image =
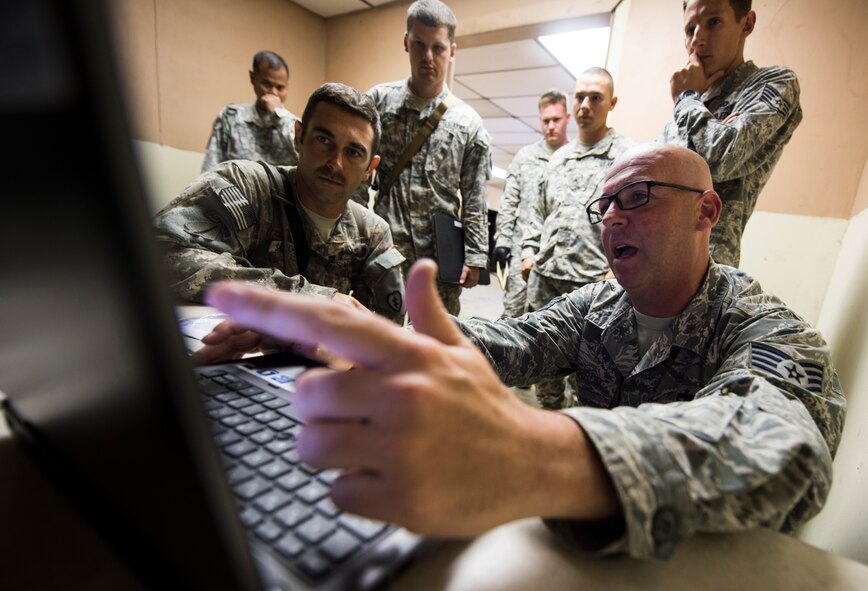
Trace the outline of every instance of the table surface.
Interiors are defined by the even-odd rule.
[[[731,589],[857,591],[868,589],[868,566],[822,551],[793,538],[763,529],[738,534],[698,535],[684,543],[668,562],[596,557],[558,542],[538,520],[530,519],[501,526],[473,540],[441,543],[415,561],[388,586],[388,591],[569,589],[666,591]],[[37,467],[17,442],[5,432],[0,433],[0,580],[0,589],[72,589],[137,591],[145,588],[111,549]]]

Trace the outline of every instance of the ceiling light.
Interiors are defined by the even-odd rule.
[[[610,33],[610,27],[600,27],[538,37],[539,42],[576,78],[587,69],[593,67],[605,67]]]
[[[506,179],[507,175],[507,171],[504,169],[497,166],[492,166],[492,177],[500,179]]]

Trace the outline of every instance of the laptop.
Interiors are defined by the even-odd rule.
[[[189,362],[163,276],[123,108],[104,5],[91,0],[34,0],[0,5],[0,122],[7,150],[0,217],[0,388],[6,395],[3,411],[12,431],[63,491],[150,586],[159,589],[360,589],[381,585],[419,548],[421,540],[403,529],[342,513],[328,501],[328,485],[336,473],[320,473],[299,462],[291,443],[300,426],[291,409],[292,381],[310,362],[296,357],[262,358],[193,370]],[[254,448],[236,445],[252,436]],[[308,524],[303,534],[291,527]]]

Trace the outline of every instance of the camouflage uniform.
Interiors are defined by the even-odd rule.
[[[202,167],[202,172],[206,172],[215,168],[221,162],[238,159],[258,161],[262,160],[277,165],[297,165],[298,155],[294,145],[295,123],[299,118],[284,108],[279,109],[264,119],[256,108],[254,103],[249,104],[230,104],[223,108],[215,120]]]
[[[668,558],[679,541],[695,532],[734,531],[762,525],[789,533],[820,510],[831,485],[832,458],[839,442],[844,420],[845,399],[828,350],[820,334],[772,295],[763,293],[758,283],[739,270],[711,263],[705,282],[684,311],[672,322],[670,335],[657,340],[640,360],[638,355],[637,326],[629,295],[614,281],[597,282],[560,297],[544,309],[519,319],[504,318],[492,323],[477,318],[462,324],[463,331],[479,346],[504,382],[511,386],[531,383],[539,376],[563,376],[572,371],[578,380],[581,407],[565,410],[591,438],[613,482],[623,511],[623,520],[591,524],[564,520],[547,520],[551,527],[585,546],[609,552],[626,552],[635,557]]]
[[[327,241],[323,241],[304,212],[298,208],[310,250],[310,256],[304,275],[299,272],[292,236],[285,211],[286,203],[274,195],[267,173],[260,164],[247,161],[230,161],[199,177],[155,217],[159,241],[166,247],[169,271],[173,289],[184,299],[200,302],[208,284],[213,281],[235,279],[250,281],[278,289],[330,297],[337,291],[352,295],[368,308],[397,322],[403,322],[403,277],[399,268],[403,258],[393,245],[388,225],[373,213],[350,201]],[[277,169],[287,176],[291,185],[295,187],[296,167],[281,167]]]
[[[488,266],[488,222],[486,210],[486,182],[490,174],[490,140],[478,114],[462,100],[448,109],[435,129],[399,176],[387,195],[378,194],[373,210],[389,222],[396,248],[405,256],[404,273],[420,257],[434,258],[433,213],[443,212],[458,218],[460,214],[464,229],[466,266],[483,268]],[[388,176],[406,146],[416,134],[424,120],[447,95],[448,89],[426,103],[411,94],[407,79],[375,86],[367,92],[374,100],[382,119],[382,133],[379,152],[381,159],[378,170],[380,180]],[[460,285],[438,282],[438,290],[450,312],[457,315],[459,310]],[[367,184],[363,184],[353,197],[362,204],[368,204]]]
[[[552,154],[538,198],[531,199],[522,244],[522,259],[532,257],[534,261],[527,288],[527,310],[539,310],[555,297],[589,283],[603,279],[608,269],[599,226],[590,224],[585,208],[593,200],[601,195],[605,176],[613,161],[634,143],[611,129],[604,138],[591,147],[584,146],[576,138]],[[536,387],[538,400],[544,408],[560,409],[573,393],[572,386],[565,391],[562,379],[540,382]]]
[[[531,198],[539,193],[539,185],[553,151],[543,139],[535,143],[524,147],[519,150],[512,161],[506,181],[497,218],[497,227],[495,235],[495,247],[510,248],[512,256],[503,300],[504,315],[514,317],[521,316],[526,310],[527,299],[526,290],[527,285],[521,273],[521,243]]]
[[[777,66],[759,68],[748,60],[699,97],[679,100],[674,107],[674,121],[667,124],[659,141],[684,146],[700,154],[707,162],[711,170],[714,187],[721,197],[724,205],[719,222],[711,233],[711,254],[719,263],[739,266],[742,234],[760,193],[802,117],[799,101],[799,84],[795,74],[788,68]],[[732,122],[725,125],[720,122],[736,111],[739,115]]]

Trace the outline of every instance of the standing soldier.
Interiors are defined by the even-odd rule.
[[[522,245],[522,273],[528,281],[528,311],[538,310],[554,298],[585,285],[605,278],[608,267],[598,227],[591,225],[585,211],[588,204],[601,195],[604,176],[614,160],[633,143],[607,126],[607,116],[617,103],[612,76],[603,68],[591,68],[580,75],[575,84],[573,113],[579,129],[578,138],[561,148],[551,157],[539,197],[532,201]],[[558,379],[537,383],[537,397],[543,408],[560,409],[565,403],[563,380]]]
[[[715,188],[723,200],[722,218],[711,234],[711,254],[716,262],[734,266],[739,266],[741,240],[745,226],[753,211],[760,193],[802,117],[799,101],[799,84],[794,71],[782,66],[759,67],[744,59],[745,40],[754,30],[756,19],[750,0],[685,0],[683,4],[685,44],[688,54],[688,64],[673,74],[670,81],[674,118],[665,128],[660,140],[687,147],[702,156],[709,163]]]
[[[449,312],[457,316],[460,309],[459,297],[462,287],[471,288],[477,284],[480,270],[488,265],[488,223],[486,209],[486,183],[490,174],[490,142],[479,115],[468,105],[451,94],[445,82],[449,64],[454,60],[456,20],[451,10],[439,0],[418,0],[409,7],[403,47],[409,56],[411,75],[408,79],[377,85],[368,92],[375,102],[382,118],[383,128],[378,176],[379,190],[374,202],[374,211],[388,221],[396,246],[405,258],[404,273],[414,261],[424,257],[435,258],[435,240],[433,214],[442,212],[460,220],[463,224],[464,262],[458,284],[438,281],[438,290]],[[443,114],[433,131],[415,150],[406,150],[436,111]],[[353,198],[361,203],[368,204],[367,184],[363,184]]]
[[[543,139],[520,149],[512,162],[506,182],[497,219],[494,256],[501,266],[509,269],[503,301],[504,307],[504,316],[517,317],[527,310],[526,282],[521,273],[521,242],[524,230],[523,218],[530,207],[530,197],[536,195],[546,167],[553,152],[568,143],[567,128],[570,116],[567,105],[567,95],[562,91],[553,89],[543,94],[538,103]]]
[[[202,173],[211,170],[224,161],[237,159],[252,160],[261,160],[278,165],[297,165],[298,156],[295,146],[295,125],[299,118],[282,106],[286,99],[289,74],[288,66],[282,57],[272,51],[260,51],[253,58],[253,68],[248,74],[256,96],[256,102],[247,104],[229,104],[222,109],[215,120],[202,167]]]

